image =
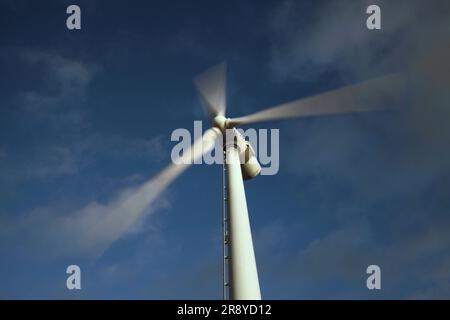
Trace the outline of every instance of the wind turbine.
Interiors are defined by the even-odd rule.
[[[223,139],[224,155],[224,170],[223,189],[227,202],[223,202],[224,272],[224,297],[239,300],[259,300],[261,296],[243,180],[253,178],[259,174],[261,169],[251,146],[235,129],[239,126],[268,121],[314,116],[320,116],[359,112],[386,110],[399,105],[402,91],[405,82],[402,73],[396,73],[348,86],[314,96],[300,99],[245,116],[234,118],[226,118],[226,64],[222,63],[209,69],[195,78],[194,83],[203,102],[204,108],[212,122],[212,127],[193,143],[190,149],[181,155],[178,164],[172,163],[154,177],[145,183],[128,196],[121,198],[118,204],[121,212],[126,212],[130,218],[125,225],[121,226],[122,231],[137,220],[168,186],[192,164],[206,153],[212,150],[217,142]],[[226,270],[230,277],[225,278]]]
[[[261,296],[246,199],[243,179],[252,179],[259,174],[261,169],[257,161],[252,146],[237,132],[236,127],[261,122],[311,116],[319,116],[359,112],[386,110],[398,105],[399,93],[405,82],[401,73],[396,73],[306,98],[283,104],[246,116],[234,118],[226,118],[226,64],[222,63],[209,69],[195,78],[194,83],[201,97],[205,111],[212,120],[212,130],[216,133],[216,137],[223,136],[224,158],[224,177],[223,182],[224,198],[229,202],[224,206],[223,233],[224,241],[224,299],[226,295],[226,286],[230,286],[230,298],[238,300],[260,300]],[[211,146],[209,141],[209,146],[203,151],[208,152]],[[228,269],[229,277],[225,276],[225,269]]]

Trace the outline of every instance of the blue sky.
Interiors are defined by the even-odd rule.
[[[245,183],[263,299],[351,298],[450,298],[450,158],[449,101],[450,5],[445,1],[246,1],[75,1],[82,9],[82,31],[68,31],[65,26],[67,1],[4,1],[0,7],[0,298],[129,299],[221,299],[220,166],[192,166],[136,220],[121,214],[118,199],[147,181],[170,163],[171,133],[176,128],[193,129],[193,120],[206,120],[191,78],[209,67],[226,59],[228,66],[228,116],[240,116],[287,101],[400,70],[408,75],[408,93],[398,111],[294,120],[261,124],[254,128],[280,128],[280,172],[274,176],[263,176]],[[376,2],[382,9],[382,31],[367,31],[365,9]],[[372,263],[382,267],[382,291],[367,291],[365,270]],[[65,286],[67,265],[78,264],[82,271],[82,291],[68,291]]]

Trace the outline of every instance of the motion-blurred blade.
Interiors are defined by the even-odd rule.
[[[135,207],[138,202],[142,204],[142,208],[147,206],[154,199],[173,181],[193,163],[205,153],[209,152],[214,147],[216,139],[221,133],[216,129],[210,129],[205,132],[203,136],[195,141],[191,148],[180,157],[177,162],[178,164],[173,163],[167,167],[156,176],[140,187],[136,193],[136,194],[128,198],[126,202]]]
[[[186,170],[197,159],[205,153],[210,152],[215,145],[216,138],[221,135],[220,131],[216,129],[210,129],[205,132],[202,138],[197,139],[188,151],[184,153],[180,159],[182,164],[172,163],[155,176],[140,186],[135,188],[126,190],[122,192],[114,199],[110,202],[101,207],[95,205],[95,214],[105,211],[101,218],[102,223],[96,225],[101,229],[91,230],[94,232],[93,238],[103,234],[102,230],[103,226],[108,226],[113,232],[108,232],[108,236],[103,241],[107,247],[129,229],[133,225],[146,215],[153,206],[155,202],[168,186]],[[92,206],[87,207],[88,212],[81,217],[93,215],[90,209]]]
[[[229,125],[234,126],[276,120],[286,119],[299,117],[318,116],[358,112],[385,110],[391,109],[396,107],[400,104],[405,82],[404,77],[402,73],[395,73],[386,76],[370,80],[353,85],[347,86],[311,97],[301,99],[288,103],[261,111],[247,116],[235,118],[229,120]]]
[[[194,83],[200,95],[205,112],[207,113],[209,117],[213,118],[218,115],[224,115],[226,107],[226,63],[223,62],[211,68],[194,78]]]

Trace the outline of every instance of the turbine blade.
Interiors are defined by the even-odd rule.
[[[212,118],[218,115],[224,115],[226,107],[226,63],[223,62],[207,70],[203,73],[194,78],[194,83],[200,95],[205,112]]]
[[[320,94],[315,96],[304,98],[261,111],[253,114],[228,120],[229,124],[234,126],[276,120],[295,118],[300,117],[319,116],[348,113],[374,111],[391,109],[397,105],[402,95],[405,82],[404,77],[402,73],[396,73],[373,79]]]
[[[202,137],[196,140],[189,150],[180,158],[185,161],[181,164],[171,164],[161,171],[155,176],[140,186],[135,188],[122,191],[119,195],[104,206],[104,210],[99,210],[98,206],[95,207],[97,213],[103,211],[105,213],[101,218],[102,223],[96,223],[97,228],[93,230],[93,237],[100,237],[106,233],[108,235],[102,241],[105,245],[105,249],[113,242],[118,239],[133,225],[145,216],[149,211],[154,203],[167,187],[187,169],[189,168],[191,164],[205,153],[210,151],[214,147],[217,137],[221,135],[219,129],[208,129]],[[91,216],[90,210],[91,206],[87,206],[87,213],[80,215],[83,217],[87,215]],[[103,228],[107,227],[114,232],[104,232]]]

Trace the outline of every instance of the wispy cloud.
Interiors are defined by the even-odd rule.
[[[42,80],[16,93],[17,117],[25,126],[38,134],[45,132],[41,139],[32,135],[29,143],[20,148],[6,140],[0,150],[0,164],[4,173],[0,179],[0,187],[11,190],[29,183],[42,184],[54,178],[71,177],[90,179],[83,171],[100,166],[105,162],[118,163],[142,162],[147,160],[149,164],[160,162],[167,155],[164,137],[160,134],[150,138],[131,138],[118,134],[97,132],[85,124],[91,120],[87,103],[89,87],[93,79],[93,75],[99,70],[98,66],[42,50],[35,49],[11,48],[3,51],[7,56],[13,52],[18,56],[23,68],[37,71],[35,77]],[[56,200],[50,197],[47,205],[25,209],[14,214],[3,212],[1,219],[2,243],[9,245],[2,250],[14,250],[25,255],[42,254],[38,248],[52,248],[43,255],[47,257],[58,257],[72,255],[97,256],[107,249],[112,242],[140,227],[150,213],[162,207],[166,207],[170,204],[161,193],[179,171],[177,168],[170,167],[149,181],[147,173],[143,176],[138,170],[130,175],[129,170],[125,170],[128,176],[119,175],[114,178],[103,177],[105,184],[112,179],[120,180],[115,191],[108,191],[108,200],[64,199]],[[100,197],[101,190],[92,190],[92,199],[105,198],[104,194]]]
[[[323,118],[310,121],[303,126],[292,126],[288,135],[296,148],[291,147],[289,160],[285,164],[290,172],[299,178],[298,184],[302,191],[298,196],[306,215],[298,223],[307,221],[311,227],[325,231],[282,259],[283,265],[274,265],[273,270],[283,269],[284,281],[299,289],[299,295],[335,298],[373,297],[365,287],[365,266],[378,263],[382,268],[383,290],[378,296],[388,298],[447,298],[450,294],[448,287],[449,275],[441,270],[448,270],[450,240],[448,233],[450,222],[446,213],[450,171],[450,130],[445,121],[450,115],[449,102],[450,72],[447,60],[450,50],[447,40],[450,34],[449,5],[442,1],[423,2],[415,1],[376,1],[382,8],[383,30],[377,33],[365,29],[365,9],[369,3],[365,1],[338,1],[328,2],[310,13],[311,19],[299,20],[301,3],[286,1],[277,6],[271,21],[272,48],[269,69],[275,81],[307,81],[320,82],[323,77],[330,74],[338,77],[337,82],[346,82],[369,77],[380,72],[403,71],[408,75],[408,98],[396,112],[379,115],[365,115],[328,119]],[[285,227],[283,234],[289,234],[290,227]]]
[[[326,2],[314,8],[298,2],[287,0],[276,6],[269,16],[267,32],[271,41],[271,54],[269,62],[269,70],[276,81],[290,80],[315,81],[331,73],[337,74],[344,79],[364,78],[370,74],[401,69],[414,55],[412,51],[417,45],[417,40],[425,41],[424,34],[436,36],[435,30],[439,30],[438,26],[445,22],[449,6],[442,1],[423,2],[419,1],[336,1]],[[366,27],[366,8],[372,4],[379,4],[382,10],[382,31],[369,31]]]
[[[116,240],[129,233],[138,230],[149,214],[162,207],[167,207],[169,204],[166,198],[162,197],[163,192],[168,185],[184,168],[171,166],[143,184],[134,185],[121,190],[104,202],[93,201],[79,208],[67,211],[61,207],[51,205],[33,210],[23,215],[16,217],[4,218],[1,224],[1,233],[2,243],[9,243],[8,247],[3,250],[20,250],[24,255],[35,254],[42,255],[38,248],[51,248],[51,251],[44,253],[45,258],[55,258],[69,255],[73,257],[81,255],[85,256],[98,257]]]
[[[146,158],[159,162],[165,154],[163,136],[159,135],[149,138],[126,138],[117,134],[97,132],[91,128],[91,109],[88,103],[89,88],[96,74],[102,68],[97,64],[85,62],[79,59],[69,58],[53,52],[34,48],[9,47],[0,49],[0,57],[3,63],[13,63],[19,71],[32,73],[34,81],[21,80],[16,91],[12,92],[13,98],[5,108],[11,108],[11,117],[21,129],[23,135],[36,132],[27,137],[31,144],[19,148],[8,142],[15,139],[16,131],[2,139],[0,163],[6,172],[2,180],[9,182],[32,178],[42,178],[75,175],[91,164],[98,156],[113,159],[129,159]]]
[[[39,82],[17,94],[17,102],[20,112],[24,119],[31,121],[45,121],[48,126],[49,121],[56,126],[66,126],[68,125],[82,127],[83,115],[83,111],[80,105],[85,98],[89,85],[98,69],[98,65],[83,62],[79,60],[65,57],[59,54],[38,49],[26,48],[10,48],[4,50],[9,50],[19,58],[19,63],[23,64],[22,68],[26,68],[39,71],[37,77]]]

